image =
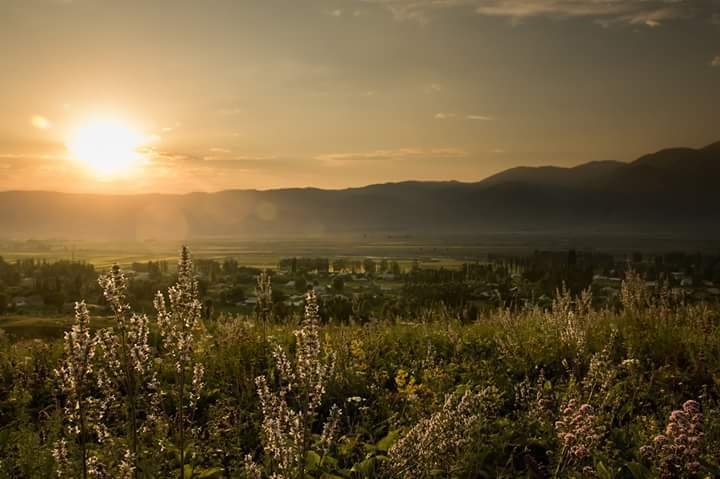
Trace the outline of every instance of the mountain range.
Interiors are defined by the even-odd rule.
[[[337,190],[306,188],[267,190],[229,190],[212,193],[121,195],[82,194],[28,191],[0,192],[0,238],[133,239],[174,239],[220,237],[304,237],[353,234],[464,235],[499,232],[645,233],[649,234],[682,232],[704,238],[720,235],[720,141],[699,149],[673,148],[646,155],[630,163],[609,161],[589,163],[570,168],[554,167],[520,167],[510,169],[476,183],[411,181]]]

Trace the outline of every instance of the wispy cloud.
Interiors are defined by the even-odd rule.
[[[492,121],[493,119],[492,117],[483,115],[471,114],[470,115],[466,115],[466,119],[470,120],[479,121]]]
[[[481,15],[511,18],[514,23],[532,17],[567,18],[581,17],[591,19],[597,23],[606,26],[616,23],[636,25],[642,24],[652,27],[656,27],[669,20],[693,16],[696,10],[690,2],[679,0],[508,0],[361,0],[365,2],[382,5],[389,9],[398,20],[415,20],[421,23],[428,23],[431,11],[450,8],[469,8]]]
[[[465,114],[462,118],[472,121],[491,121],[495,118],[485,115],[473,114]],[[458,114],[454,113],[440,112],[434,115],[435,120],[447,120],[457,118]]]
[[[720,67],[720,55],[717,56],[716,55],[710,63],[710,66],[713,67]]]
[[[612,23],[643,24],[652,27],[659,26],[662,22],[691,15],[691,11],[684,2],[669,0],[548,0],[541,2],[525,0],[492,0],[480,2],[476,7],[477,13],[484,15],[511,17],[516,19],[537,16],[543,16],[555,18],[584,17],[591,18],[601,24],[607,25]]]
[[[462,158],[468,155],[467,151],[459,148],[433,148],[429,149],[417,148],[399,148],[395,149],[382,149],[365,152],[337,153],[318,155],[314,159],[327,162],[352,161],[371,161],[394,160],[412,160],[435,159],[443,159]]]
[[[425,87],[425,92],[429,94],[432,93],[438,93],[444,90],[443,86],[441,84],[437,83],[431,83]]]

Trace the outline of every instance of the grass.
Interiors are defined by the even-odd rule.
[[[307,455],[306,477],[360,479],[399,477],[410,479],[500,477],[543,477],[625,479],[720,477],[720,309],[716,306],[686,304],[666,293],[626,289],[622,309],[594,309],[578,298],[558,294],[552,307],[490,310],[475,321],[461,322],[459,312],[438,305],[427,309],[421,318],[406,314],[359,323],[330,321],[322,326],[319,337],[335,359],[335,373],[326,385],[326,395],[318,410],[317,424],[323,424],[333,403],[344,408],[338,437],[327,450]],[[296,347],[294,332],[300,317],[285,323],[257,324],[252,316],[229,316],[205,323],[195,339],[193,360],[204,364],[203,388],[194,404],[192,438],[186,448],[193,477],[243,479],[243,460],[248,453],[269,477],[272,464],[263,460],[262,414],[255,386],[256,377],[278,378],[271,351],[276,344],[292,354]],[[8,317],[0,320],[0,327],[14,334],[0,341],[0,479],[53,477],[52,443],[59,437],[61,412],[53,371],[60,363],[61,343],[56,339],[68,325],[67,318]],[[143,445],[148,461],[142,465],[141,479],[177,477],[178,459],[172,428],[148,429]],[[92,445],[94,453],[112,466],[127,433],[123,422],[114,417],[110,442]],[[410,434],[420,435],[424,449],[417,460],[426,461],[409,476],[399,473],[388,475],[385,464],[413,464],[414,447],[392,447]],[[661,443],[675,447],[689,436],[694,437],[692,451],[672,456],[660,448],[650,454],[644,446]],[[477,411],[454,412],[447,395],[481,397]],[[703,415],[692,424],[682,416],[682,406],[697,401]],[[158,370],[161,387],[172,389],[175,379],[173,367]],[[172,413],[178,399],[170,395],[160,403]],[[313,428],[308,447],[316,448],[322,430]],[[681,426],[664,434],[671,414]],[[91,325],[107,326],[107,318],[93,318]],[[422,439],[425,424],[437,437]],[[161,349],[153,326],[151,346]],[[628,284],[644,288],[643,281]],[[459,441],[457,449],[446,441]]]
[[[73,318],[65,316],[48,317],[18,315],[0,316],[0,330],[16,339],[23,339],[54,340],[62,337],[64,332],[69,329],[72,324]],[[99,328],[111,326],[111,321],[106,318],[96,318],[93,324],[93,328]]]

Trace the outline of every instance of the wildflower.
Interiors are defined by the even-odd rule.
[[[575,399],[570,399],[561,411],[560,419],[555,424],[556,435],[562,446],[562,451],[557,470],[559,473],[566,466],[581,464],[590,458],[592,452],[601,440],[603,433],[603,429],[600,425],[594,409],[589,403],[581,404]]]
[[[323,427],[322,433],[320,439],[320,445],[323,450],[328,451],[331,447],[337,435],[339,429],[339,425],[342,415],[342,410],[335,405],[332,405],[331,409],[327,420]]]
[[[622,305],[625,310],[636,312],[650,304],[651,300],[649,291],[641,275],[632,269],[626,272],[624,280],[622,282],[620,296]]]
[[[69,471],[71,467],[70,464],[70,460],[68,456],[67,442],[64,438],[55,442],[51,452],[56,464],[56,472],[59,479],[70,477]]]
[[[351,340],[349,349],[350,351],[350,355],[353,361],[354,368],[357,372],[358,375],[365,375],[367,371],[368,367],[367,360],[367,354],[364,348],[364,345],[362,340],[358,338]]]
[[[397,372],[395,377],[395,381],[399,394],[408,400],[412,401],[418,398],[418,393],[421,386],[418,385],[414,376],[404,369],[400,368]]]
[[[499,398],[497,390],[492,386],[479,393],[466,392],[462,395],[452,394],[446,397],[441,409],[418,423],[388,451],[390,472],[393,477],[402,477],[408,479],[430,477],[431,471],[444,471],[443,477],[448,477],[455,460],[459,455],[472,441],[472,432],[492,411]]]
[[[168,305],[162,293],[158,292],[154,302],[157,313],[158,324],[162,341],[163,360],[170,362],[176,376],[175,388],[173,392],[164,391],[163,394],[174,394],[177,406],[175,425],[179,442],[176,447],[179,451],[181,466],[181,479],[184,479],[184,468],[186,457],[186,433],[196,431],[198,429],[188,429],[188,424],[191,420],[202,390],[204,370],[201,364],[195,360],[195,350],[197,334],[201,324],[202,305],[199,299],[198,284],[193,271],[193,265],[188,248],[183,246],[178,264],[178,279],[176,284],[168,289]]]
[[[603,348],[600,352],[596,353],[591,357],[588,371],[582,382],[587,397],[590,404],[597,395],[600,399],[596,404],[604,406],[610,391],[616,380],[617,376],[617,371],[613,363],[610,352],[610,348],[615,340],[617,332],[613,331],[608,345]]]
[[[265,376],[261,376],[256,379],[256,385],[261,404],[263,418],[262,425],[263,443],[265,455],[270,458],[272,477],[279,479],[288,479],[294,477],[305,477],[305,456],[309,449],[310,429],[317,415],[317,411],[325,392],[326,383],[331,376],[334,368],[334,357],[325,353],[320,343],[319,330],[319,310],[315,293],[311,291],[307,293],[304,319],[300,329],[295,331],[296,347],[294,358],[290,359],[280,346],[275,349],[274,356],[280,383],[278,391],[272,391]],[[321,444],[324,448],[329,448],[338,427],[341,410],[333,406],[330,416],[323,429]],[[250,477],[258,477],[259,467],[246,457],[245,468],[246,474]],[[299,404],[297,410],[290,406],[289,402],[291,398]]]
[[[95,341],[91,336],[89,328],[90,318],[85,302],[80,302],[75,304],[75,322],[71,328],[64,336],[64,352],[61,364],[55,371],[60,383],[60,391],[65,395],[65,406],[63,410],[63,417],[65,424],[64,436],[70,437],[73,443],[78,444],[80,455],[80,476],[85,479],[91,474],[93,458],[88,451],[89,433],[96,415],[91,390],[94,379],[94,368],[93,359],[95,355]],[[53,454],[56,460],[58,468],[57,472],[59,477],[70,477],[72,466],[67,448],[68,443],[64,437],[56,443]]]
[[[688,400],[683,405],[681,409],[672,411],[664,433],[655,436],[651,444],[643,446],[640,450],[641,456],[652,462],[659,477],[663,479],[668,479],[685,475],[690,475],[698,473],[701,467],[699,461],[700,451],[704,435],[702,426],[703,418],[699,402],[692,400]]]
[[[553,300],[551,309],[546,319],[549,325],[553,325],[558,332],[560,339],[566,346],[573,347],[578,354],[584,350],[586,341],[587,329],[587,317],[591,311],[592,295],[589,289],[582,292],[580,296],[575,299],[563,283],[562,288],[557,290]]]
[[[123,409],[128,431],[128,441],[130,448],[125,455],[121,463],[121,474],[129,474],[129,477],[136,477],[137,463],[140,451],[139,434],[143,428],[139,416],[140,402],[149,392],[146,386],[154,384],[156,380],[149,341],[149,321],[146,315],[140,315],[133,313],[127,298],[128,282],[118,265],[114,265],[109,273],[100,277],[99,282],[105,298],[113,312],[115,322],[113,327],[102,330],[98,335],[99,356],[102,364],[98,371],[98,385],[103,394],[102,409],[105,416],[109,409]],[[102,437],[108,437],[110,433],[106,430],[98,433]]]
[[[637,359],[632,358],[628,358],[628,359],[623,360],[621,364],[622,367],[630,369],[636,367],[640,365],[640,361]]]
[[[119,469],[118,474],[119,479],[130,479],[134,477],[136,472],[136,460],[133,454],[130,450],[126,450],[121,460]]]
[[[552,405],[552,394],[546,389],[547,380],[543,369],[541,369],[534,385],[531,385],[529,379],[527,378],[517,385],[515,393],[516,404],[521,407],[527,407],[528,413],[528,417],[532,420],[543,423],[549,420],[551,413],[550,409]]]
[[[244,457],[244,468],[247,479],[262,479],[262,472],[260,468],[253,462],[251,454]]]

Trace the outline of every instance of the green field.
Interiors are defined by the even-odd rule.
[[[45,317],[27,315],[11,315],[0,317],[0,329],[6,333],[17,339],[53,339],[62,337],[64,332],[72,326],[72,317],[65,316]],[[111,326],[111,320],[103,318],[96,318],[93,322],[93,328],[101,328]]]
[[[395,260],[408,269],[415,259],[424,267],[435,268],[456,268],[469,260],[485,258],[484,248],[470,244],[455,244],[443,241],[373,240],[360,241],[347,239],[335,241],[307,240],[270,240],[264,241],[222,240],[186,241],[196,259],[219,259],[234,258],[242,265],[263,268],[275,268],[279,259],[290,257],[320,257],[358,259],[371,258]],[[31,258],[50,261],[67,260],[87,261],[102,270],[115,263],[126,267],[134,262],[161,261],[175,262],[179,250],[184,243],[168,241],[124,242],[59,241],[0,241],[0,256],[9,261],[26,258]]]

